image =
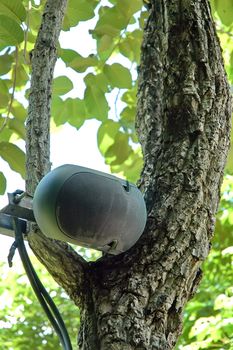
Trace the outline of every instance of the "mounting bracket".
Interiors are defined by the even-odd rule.
[[[26,234],[27,230],[27,221],[35,222],[35,220],[32,208],[32,197],[30,197],[24,192],[20,190],[16,190],[16,191],[12,193],[8,193],[8,200],[9,204],[0,210],[0,233],[7,236],[14,237],[15,236],[14,232],[13,223],[12,217],[19,217],[19,224],[21,228],[22,233]]]

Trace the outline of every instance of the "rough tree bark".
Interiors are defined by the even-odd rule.
[[[81,309],[81,326],[78,340],[79,348],[83,350],[137,350],[172,349],[181,333],[183,308],[195,292],[201,277],[200,265],[208,254],[214,229],[214,218],[218,207],[220,186],[229,145],[231,106],[230,94],[224,69],[219,45],[210,11],[208,0],[151,0],[151,7],[144,35],[139,73],[137,128],[144,155],[144,166],[139,186],[144,193],[148,210],[148,222],[144,233],[136,245],[127,252],[118,256],[107,256],[88,264],[66,244],[46,239],[35,227],[29,237],[29,241],[35,253],[53,276]],[[48,120],[53,66],[55,62],[55,48],[66,1],[48,0],[32,62],[32,82],[30,100],[27,147],[27,172],[34,175],[27,181],[27,190],[32,195],[38,180],[49,170],[49,158],[48,141]],[[38,71],[43,78],[35,80]]]

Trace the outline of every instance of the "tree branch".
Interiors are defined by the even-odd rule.
[[[66,6],[67,0],[48,0],[45,7],[40,28],[31,60],[32,65],[31,84],[29,100],[28,116],[26,128],[27,129],[26,150],[26,166],[27,172],[26,187],[26,191],[29,195],[33,196],[36,186],[41,179],[50,169],[50,108],[52,92],[52,85],[54,68],[57,57],[57,52],[56,48],[61,28]],[[85,283],[85,268],[86,262],[67,244],[46,238],[34,224],[34,228],[28,237],[29,243],[36,256],[46,267],[54,278],[66,291],[71,297],[75,297],[75,302],[79,303],[77,293],[82,293],[83,284]]]
[[[38,34],[34,50],[32,52],[31,60],[32,68],[30,94],[29,98],[28,117],[26,127],[27,131],[26,148],[26,167],[27,171],[26,188],[27,193],[33,196],[36,186],[41,179],[50,169],[50,109],[52,90],[53,72],[57,57],[57,52],[56,48],[60,32],[67,0],[48,0],[45,7],[40,28]]]

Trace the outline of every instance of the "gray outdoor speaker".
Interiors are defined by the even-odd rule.
[[[127,250],[138,240],[144,229],[146,222],[146,209],[143,197],[141,193],[135,185],[114,176],[94,170],[79,166],[67,164],[56,168],[45,176],[38,185],[36,189],[33,201],[33,209],[36,221],[41,230],[47,237],[111,253],[112,254],[118,254]]]

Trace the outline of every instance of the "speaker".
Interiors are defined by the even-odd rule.
[[[146,222],[146,209],[143,197],[141,193],[135,185],[112,175],[76,165],[67,164],[54,169],[43,178],[38,185],[35,192],[33,202],[33,210],[36,221],[42,232],[48,237],[82,246],[91,248],[114,254],[118,254],[123,252],[130,248],[140,237],[144,229]]]

